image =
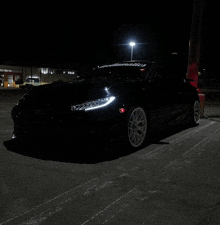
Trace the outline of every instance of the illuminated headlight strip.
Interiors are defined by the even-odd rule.
[[[116,63],[114,64],[108,65],[98,66],[98,68],[115,67],[118,66],[132,66],[145,67],[146,65],[147,64],[135,63]]]
[[[115,99],[115,97],[113,96],[105,98],[95,100],[95,101],[88,102],[81,104],[72,106],[71,109],[73,111],[84,110],[86,111],[95,109],[104,107],[108,105],[114,101]]]

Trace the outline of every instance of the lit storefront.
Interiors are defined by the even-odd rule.
[[[16,66],[4,65],[0,65],[0,87],[9,88],[18,88],[22,85],[29,84],[36,86],[50,83],[55,82],[60,80],[65,82],[72,81],[75,79],[76,75],[74,70],[68,68],[64,69],[58,69],[46,67],[32,67],[24,66],[26,67]]]
[[[21,67],[9,66],[4,65],[3,67],[1,64],[0,69],[0,86],[5,88],[12,87],[17,87],[17,85],[16,83],[23,79],[22,69]]]

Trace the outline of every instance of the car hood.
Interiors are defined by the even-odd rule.
[[[128,82],[124,81],[120,82],[117,82],[109,80],[104,80],[100,82],[95,82],[83,80],[79,80],[81,81],[62,83],[56,83],[38,86],[33,87],[19,102],[33,103],[35,102],[39,104],[43,104],[43,103],[47,104],[51,103],[62,104],[79,104],[88,101],[106,97],[106,96],[118,94],[119,90],[124,88]]]

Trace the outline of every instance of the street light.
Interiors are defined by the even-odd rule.
[[[135,43],[134,42],[130,42],[130,46],[132,47],[131,50],[131,60],[132,62],[133,50],[133,46],[135,46]]]

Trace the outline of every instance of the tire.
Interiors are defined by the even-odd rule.
[[[199,125],[201,112],[200,109],[200,105],[199,101],[193,101],[195,102],[191,105],[190,110],[189,120],[191,125],[193,126],[197,126]]]
[[[149,128],[148,123],[147,116],[143,108],[139,107],[136,107],[131,110],[129,114],[128,121],[127,130],[128,128],[128,139],[130,146],[132,146],[134,148],[138,148],[142,146],[146,143],[148,136],[149,132],[148,130]]]

